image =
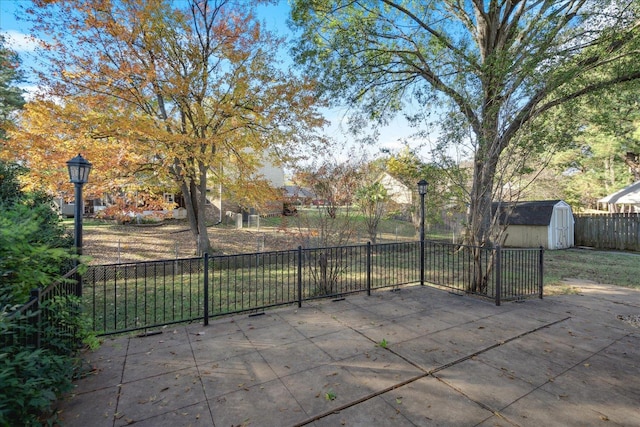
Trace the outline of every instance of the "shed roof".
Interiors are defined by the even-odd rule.
[[[511,225],[533,225],[546,226],[550,224],[554,208],[557,204],[562,202],[562,200],[545,200],[541,201],[509,202],[496,202],[492,203],[492,212],[494,213],[500,207],[499,223],[502,225],[506,224]]]
[[[636,181],[636,182],[612,194],[598,200],[599,203],[614,204],[623,204],[640,205],[640,181]]]

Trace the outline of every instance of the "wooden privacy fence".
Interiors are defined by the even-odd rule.
[[[631,250],[640,251],[640,213],[610,213],[608,214],[575,214],[575,244],[578,246],[586,246],[604,249]]]

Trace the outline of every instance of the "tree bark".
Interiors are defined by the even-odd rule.
[[[627,152],[625,156],[625,162],[629,167],[632,173],[634,178],[634,182],[640,181],[640,154],[631,152]]]
[[[199,255],[211,251],[211,246],[206,224],[207,180],[207,167],[203,162],[199,162],[199,203],[200,211],[197,219],[198,237],[198,251]]]

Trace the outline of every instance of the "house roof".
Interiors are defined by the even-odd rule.
[[[614,204],[625,204],[640,205],[640,180],[612,194],[598,200],[599,203]]]
[[[511,225],[536,225],[545,226],[550,225],[554,207],[563,200],[545,200],[543,201],[509,202],[496,202],[492,203],[492,212],[494,213],[500,207],[499,223]]]
[[[309,190],[298,186],[292,185],[285,185],[283,188],[284,192],[284,196],[288,198],[316,198],[315,194]]]

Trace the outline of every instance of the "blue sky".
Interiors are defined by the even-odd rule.
[[[23,68],[27,70],[34,65],[33,56],[33,42],[27,37],[28,29],[26,23],[16,19],[15,14],[19,9],[20,4],[29,4],[28,0],[0,0],[0,30],[7,38],[11,47],[20,54],[23,64]],[[401,149],[403,141],[408,139],[414,130],[410,128],[404,118],[399,117],[381,130],[377,143],[373,146],[361,147],[373,156],[379,154],[381,149],[387,149],[393,152]],[[285,22],[288,17],[289,9],[287,0],[280,0],[277,5],[264,6],[260,8],[260,15],[270,29],[281,35],[292,36]],[[351,147],[350,139],[345,133],[340,123],[344,116],[344,109],[325,110],[325,117],[331,122],[331,126],[326,129],[326,134],[340,143],[341,146]],[[27,81],[19,86],[31,92],[37,88],[37,84],[30,79],[27,73]],[[411,148],[416,148],[417,142],[413,141],[409,143]]]

